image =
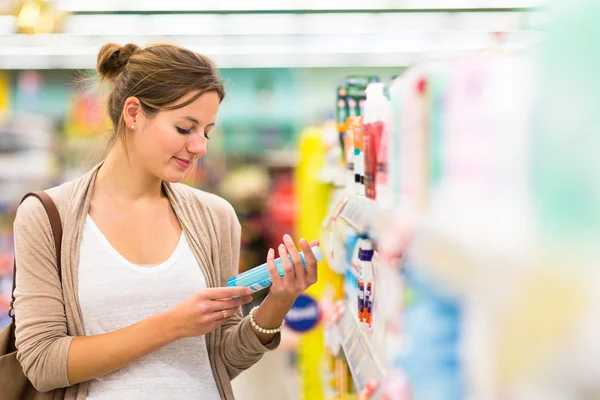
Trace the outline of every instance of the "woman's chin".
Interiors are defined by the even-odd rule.
[[[179,183],[183,181],[185,179],[186,173],[185,171],[175,171],[171,169],[172,170],[166,171],[164,171],[161,177],[161,181],[162,180],[169,183]]]

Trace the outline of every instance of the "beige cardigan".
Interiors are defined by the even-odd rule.
[[[67,358],[70,344],[74,336],[85,335],[78,299],[78,266],[83,227],[89,210],[92,190],[99,166],[92,170],[81,178],[46,191],[58,206],[63,226],[62,257],[62,288],[58,277],[51,228],[42,205],[36,198],[29,198],[19,207],[14,225],[15,251],[18,264],[15,297],[17,357],[27,376],[38,390],[44,391],[66,387],[64,399],[86,399],[87,383],[71,386],[67,377]],[[228,278],[238,272],[241,226],[231,205],[220,197],[179,184],[164,183],[165,190],[206,278],[208,287],[225,286]],[[234,317],[215,331],[206,335],[209,360],[222,399],[234,399],[230,381],[241,372],[256,363],[266,351],[275,349],[281,340],[279,335],[266,347],[261,344],[251,327],[248,317],[243,319],[240,308]]]

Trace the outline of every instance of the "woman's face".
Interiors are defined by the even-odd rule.
[[[178,109],[158,112],[155,116],[148,118],[142,114],[138,117],[132,137],[132,148],[128,149],[134,151],[137,159],[141,162],[143,168],[162,180],[169,182],[180,182],[193,166],[197,158],[204,156],[207,152],[207,138],[215,123],[220,102],[218,94],[214,90],[203,94],[187,106]],[[193,97],[196,92],[192,92],[178,101],[182,103]]]

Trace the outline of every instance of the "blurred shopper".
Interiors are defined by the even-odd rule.
[[[230,380],[262,358],[262,354],[279,346],[282,321],[298,295],[317,281],[317,264],[307,240],[299,241],[308,261],[306,271],[291,237],[286,235],[278,249],[286,272],[281,278],[274,265],[275,251],[270,248],[267,257],[273,284],[266,299],[244,319],[240,307],[251,300],[249,288],[223,288],[228,278],[238,272],[240,245],[240,225],[232,206],[221,198],[179,183],[207,151],[208,138],[225,92],[214,64],[206,57],[173,45],[139,46],[107,44],[99,51],[97,69],[101,80],[111,85],[107,108],[116,133],[106,158],[85,176],[47,191],[60,210],[64,233],[62,244],[62,285],[58,275],[51,231],[42,204],[31,197],[19,207],[14,225],[16,259],[18,263],[15,302],[18,359],[32,384],[41,392],[67,387],[64,397],[82,399],[202,399],[233,398]]]

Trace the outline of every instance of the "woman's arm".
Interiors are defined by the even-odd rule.
[[[79,336],[73,338],[68,355],[68,379],[71,384],[75,384],[99,377],[115,371],[141,358],[178,339],[170,325],[168,313],[153,316],[128,327],[109,333],[91,336]]]
[[[55,248],[50,225],[45,209],[39,200],[31,197],[24,201],[18,209],[14,224],[15,257],[17,262],[15,300],[15,310],[17,358],[24,372],[37,390],[48,391],[56,388],[69,386],[67,370],[67,358],[72,337],[67,336],[67,327],[61,283],[57,273]]]
[[[68,355],[68,377],[71,385],[111,373],[143,357],[176,340],[186,337],[200,336],[213,331],[226,321],[223,317],[222,309],[228,309],[230,315],[243,304],[250,302],[249,290],[242,287],[234,288],[214,288],[202,290],[167,312],[158,314],[125,328],[109,333],[91,336],[80,336],[73,339]]]

